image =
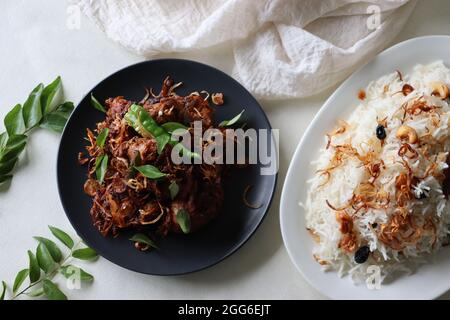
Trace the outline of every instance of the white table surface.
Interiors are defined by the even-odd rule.
[[[283,181],[290,159],[301,136],[314,115],[333,90],[329,90],[319,95],[306,99],[278,101],[260,101],[274,128],[280,128],[280,173],[276,196],[263,224],[249,242],[234,255],[212,268],[190,275],[174,277],[160,277],[138,274],[121,268],[103,259],[93,263],[86,263],[82,266],[96,277],[94,283],[79,290],[65,290],[70,298],[77,299],[320,299],[325,297],[309,286],[292,265],[283,244],[279,227],[279,200]],[[0,5],[2,19],[0,26],[0,120],[16,102],[23,102],[30,90],[39,82],[48,83],[58,75],[62,75],[67,99],[78,102],[84,94],[103,78],[121,68],[146,58],[128,52],[109,40],[89,21],[83,17],[80,30],[69,30],[66,26],[66,2],[59,0],[1,0]],[[74,232],[62,209],[57,192],[55,165],[59,136],[44,130],[36,130],[31,136],[26,153],[19,166],[9,191],[0,192],[0,278],[12,283],[16,272],[28,265],[26,250],[35,248],[34,234],[50,236],[46,226],[50,224]],[[421,0],[417,6],[408,23],[393,44],[417,36],[437,34],[450,34],[450,0]],[[230,74],[232,65],[232,54],[228,47],[218,47],[208,51],[169,55],[165,56],[193,59],[209,64]],[[450,298],[450,292],[442,297]]]

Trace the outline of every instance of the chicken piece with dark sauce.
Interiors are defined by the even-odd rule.
[[[88,130],[88,140],[90,144],[86,149],[89,157],[79,157],[80,164],[87,164],[88,178],[84,186],[85,193],[92,198],[92,207],[90,212],[94,225],[103,236],[116,236],[121,230],[132,229],[145,232],[153,237],[166,236],[169,232],[182,233],[177,217],[179,210],[185,210],[190,216],[190,233],[200,229],[219,214],[224,199],[223,184],[224,165],[182,164],[175,165],[171,159],[172,145],[167,144],[162,152],[158,155],[156,139],[142,136],[127,123],[125,116],[134,102],[120,96],[106,100],[105,105],[107,111],[104,121],[97,123],[95,133]],[[202,96],[195,93],[187,96],[179,96],[173,91],[177,85],[169,78],[165,78],[159,95],[149,94],[139,103],[159,125],[168,122],[177,122],[191,128],[194,121],[202,121],[202,131],[213,127],[213,111],[208,102]],[[165,174],[163,179],[150,179],[135,170],[135,166],[152,165]],[[108,163],[102,184],[96,178],[96,159],[103,154],[108,155]],[[95,136],[105,129],[109,129],[103,149],[96,145]],[[173,182],[177,185],[178,191],[174,197],[169,187]]]

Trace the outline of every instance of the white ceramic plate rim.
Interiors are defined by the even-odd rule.
[[[313,243],[305,228],[305,223],[301,208],[298,204],[305,200],[307,188],[306,181],[312,176],[314,167],[309,164],[315,158],[320,147],[324,145],[324,134],[334,126],[337,119],[346,118],[351,112],[352,108],[358,104],[357,93],[360,88],[365,88],[369,82],[398,69],[405,73],[411,72],[413,65],[427,63],[437,60],[441,60],[450,67],[450,36],[427,36],[412,39],[402,42],[384,51],[378,55],[370,62],[351,75],[327,100],[316,115],[306,131],[297,147],[289,167],[282,191],[280,209],[280,223],[283,240],[289,255],[293,263],[309,284],[323,294],[334,299],[433,299],[450,289],[450,257],[449,250],[445,248],[433,257],[433,263],[422,266],[413,275],[403,276],[388,284],[382,286],[381,290],[369,290],[364,284],[354,285],[348,277],[340,279],[335,272],[323,272],[318,264],[314,260],[311,253]]]

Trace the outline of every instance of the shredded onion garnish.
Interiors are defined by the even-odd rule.
[[[149,99],[151,94],[150,93],[149,89],[148,88],[144,88],[146,93],[142,100],[138,103],[141,104],[143,104]]]
[[[327,150],[330,146],[332,137],[339,135],[343,133],[347,130],[348,126],[348,125],[345,121],[341,120],[339,120],[339,125],[333,132],[325,134],[327,135],[328,140],[326,148]]]

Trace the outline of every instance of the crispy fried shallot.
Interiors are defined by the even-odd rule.
[[[361,88],[358,92],[358,99],[361,100],[365,100],[366,96],[366,92],[362,89]]]
[[[413,159],[418,157],[418,153],[411,145],[407,143],[403,143],[399,149],[398,154],[401,157],[406,157],[410,159]]]
[[[342,134],[348,129],[349,125],[345,121],[341,120],[338,121],[339,126],[333,131],[329,133],[326,134],[328,141],[326,147],[327,150],[330,147],[331,143],[332,137]]]
[[[320,237],[315,230],[314,230],[310,228],[306,228],[309,233],[314,241],[317,243],[321,242],[320,241]]]
[[[83,152],[79,152],[78,155],[78,162],[80,165],[84,165],[89,162],[89,159],[85,157],[84,153]]]
[[[219,106],[224,104],[224,98],[222,93],[213,93],[211,96],[212,99],[211,99],[214,104]]]
[[[404,84],[402,88],[402,92],[404,96],[406,96],[410,94],[410,93],[414,91],[414,89],[411,85],[407,84]]]
[[[415,244],[419,241],[424,238],[424,234],[430,236],[430,243],[433,248],[437,240],[435,223],[430,216],[426,217],[424,222],[416,221],[417,219],[410,215],[406,208],[400,207],[386,224],[381,225],[378,235],[379,240],[394,250],[398,251],[403,250],[406,246]]]
[[[353,229],[353,221],[351,217],[344,211],[336,212],[336,219],[340,225],[340,232],[343,234],[339,243],[339,247],[346,252],[350,253],[356,250],[357,244],[357,239],[356,234]]]

